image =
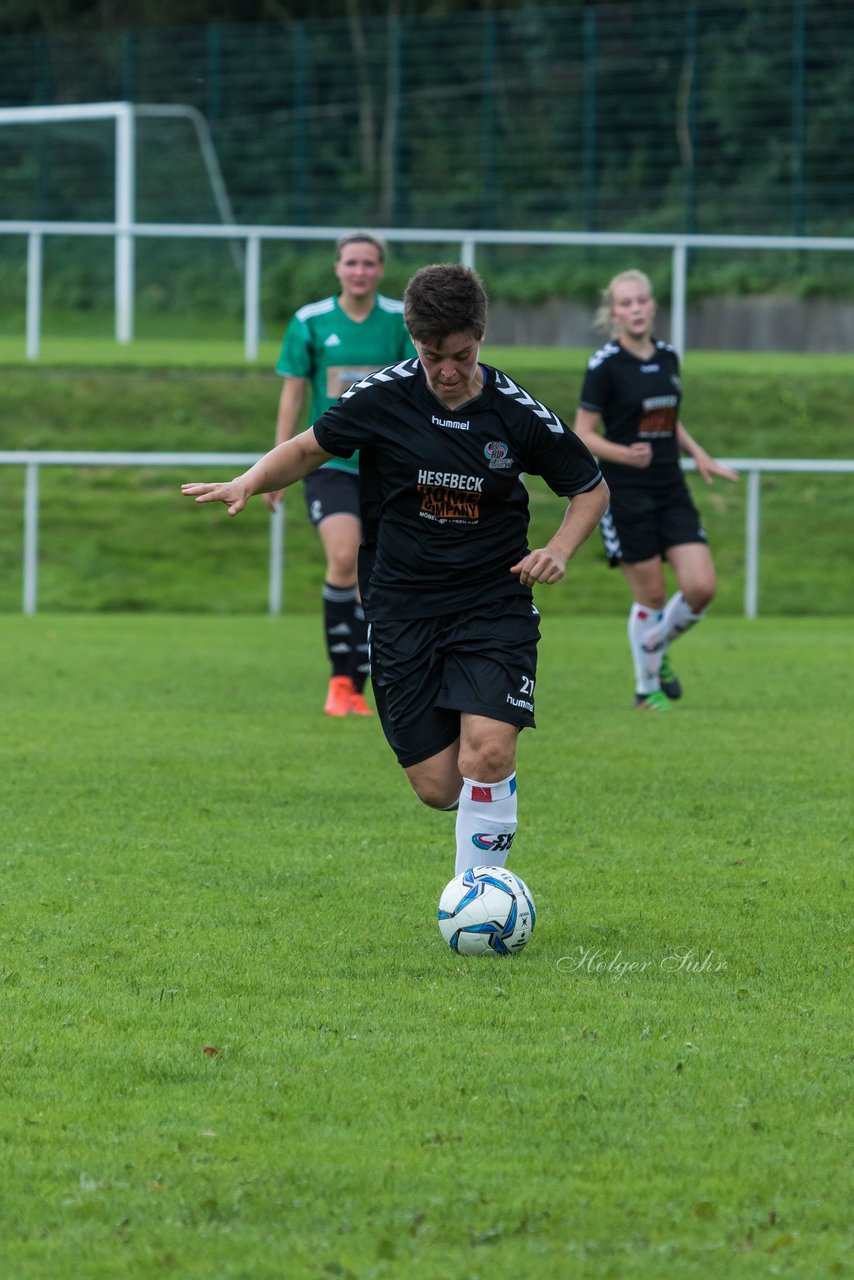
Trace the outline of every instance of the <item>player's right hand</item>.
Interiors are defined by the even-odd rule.
[[[638,441],[626,447],[626,451],[625,464],[639,469],[644,469],[651,464],[653,454],[652,447],[648,442]]]
[[[221,483],[208,483],[194,482],[181,485],[181,495],[194,498],[196,502],[203,503],[220,501],[226,504],[229,516],[235,516],[244,509],[250,495],[245,490],[243,485],[236,480],[231,482]]]
[[[263,494],[263,499],[266,506],[271,513],[275,512],[281,504],[284,494],[284,489]]]

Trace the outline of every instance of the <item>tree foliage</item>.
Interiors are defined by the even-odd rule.
[[[0,15],[0,32],[54,32],[62,30],[98,31],[162,27],[202,26],[217,22],[244,23],[264,22],[283,23],[298,21],[349,18],[357,23],[362,17],[405,16],[440,16],[444,14],[545,7],[532,0],[431,0],[5,0]],[[580,8],[584,0],[565,0],[564,8]]]
[[[448,0],[139,0],[7,0],[0,13],[0,29],[16,32],[0,43],[0,103],[11,105],[119,100],[192,105],[208,120],[237,221],[258,223],[711,232],[849,233],[854,205],[854,153],[850,145],[854,107],[854,25],[839,0],[719,0],[544,4],[531,0],[481,0],[480,7]],[[109,217],[110,154],[78,132],[17,150],[0,133],[0,217]],[[207,221],[214,213],[194,140],[139,120],[138,212],[150,221]]]

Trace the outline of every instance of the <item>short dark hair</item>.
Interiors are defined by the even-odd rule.
[[[404,320],[412,338],[420,342],[440,342],[453,333],[465,333],[480,341],[485,333],[487,307],[487,295],[481,279],[475,271],[459,264],[437,264],[421,268],[409,281],[404,296]]]
[[[377,249],[381,263],[385,261],[385,242],[378,237],[370,233],[356,232],[340,237],[336,242],[336,263],[340,260],[343,250],[349,245],[355,243],[368,243]]]

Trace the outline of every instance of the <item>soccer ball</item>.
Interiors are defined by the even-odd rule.
[[[507,955],[521,951],[527,943],[534,929],[536,914],[533,900],[527,886],[515,873],[501,866],[477,866],[457,875],[443,890],[438,907],[438,923],[441,934],[452,950],[468,955],[492,954]]]

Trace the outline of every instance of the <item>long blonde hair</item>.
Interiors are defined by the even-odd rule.
[[[614,297],[614,292],[617,285],[627,280],[636,281],[649,291],[650,297],[654,299],[654,295],[651,283],[647,275],[638,269],[628,269],[614,276],[602,292],[600,304],[595,313],[593,323],[593,329],[607,333],[613,338],[616,332],[612,319],[612,312]]]

